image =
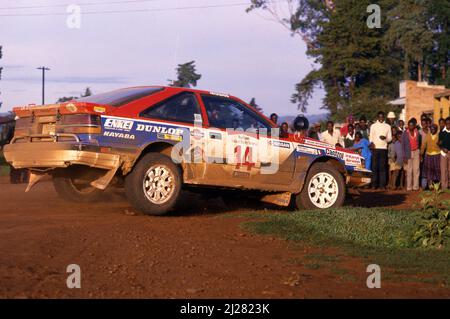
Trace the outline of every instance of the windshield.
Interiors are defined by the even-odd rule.
[[[144,97],[154,94],[154,93],[162,91],[165,88],[159,87],[138,87],[134,88],[128,88],[116,90],[109,92],[94,95],[77,99],[75,100],[78,102],[83,102],[114,106],[115,107],[119,107]]]

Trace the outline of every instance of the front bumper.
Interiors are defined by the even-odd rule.
[[[347,175],[346,180],[347,185],[351,187],[361,187],[366,186],[370,184],[372,180],[372,172],[368,170],[364,169],[359,169],[361,170],[355,170]]]
[[[100,147],[81,143],[77,136],[72,134],[61,134],[52,137],[53,141],[34,141],[34,137],[37,139],[43,137],[37,135],[18,138],[14,138],[10,143],[4,147],[4,155],[6,160],[15,168],[32,168],[39,169],[67,167],[71,165],[84,165],[108,170],[117,168],[120,164],[120,156],[116,154],[106,153],[101,152]],[[58,141],[64,136],[65,141]],[[69,136],[72,141],[66,141]]]

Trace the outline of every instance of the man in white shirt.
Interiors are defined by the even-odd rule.
[[[391,126],[385,122],[385,116],[384,112],[379,111],[378,114],[378,119],[370,128],[370,134],[369,139],[373,150],[372,161],[372,168],[373,174],[372,187],[375,189],[379,188],[386,189],[387,170],[388,156],[388,149],[387,151],[388,144],[392,139],[392,135]]]
[[[344,143],[343,137],[341,135],[340,131],[336,129],[334,129],[334,122],[332,121],[328,121],[327,124],[327,130],[322,133],[320,139],[323,142],[330,144],[334,146],[343,147]]]

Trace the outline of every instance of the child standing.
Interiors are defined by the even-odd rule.
[[[404,156],[402,144],[401,139],[402,135],[402,131],[397,131],[392,142],[389,146],[388,150],[389,162],[389,169],[390,173],[389,180],[389,188],[393,190],[397,189],[397,182],[401,173],[403,168]],[[400,180],[400,188],[402,183]]]

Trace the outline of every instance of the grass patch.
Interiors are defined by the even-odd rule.
[[[442,283],[446,285],[450,284],[450,248],[434,249],[415,248],[412,237],[417,227],[416,222],[419,213],[414,211],[399,211],[377,208],[370,209],[360,208],[344,208],[319,211],[302,211],[289,214],[267,214],[261,219],[244,223],[243,228],[256,233],[275,235],[291,241],[301,241],[320,246],[341,248],[351,255],[366,258],[368,263],[374,263],[381,266],[385,278],[405,280],[412,275],[415,281],[423,280]],[[325,262],[333,262],[332,257],[328,256],[310,256],[309,258]]]

